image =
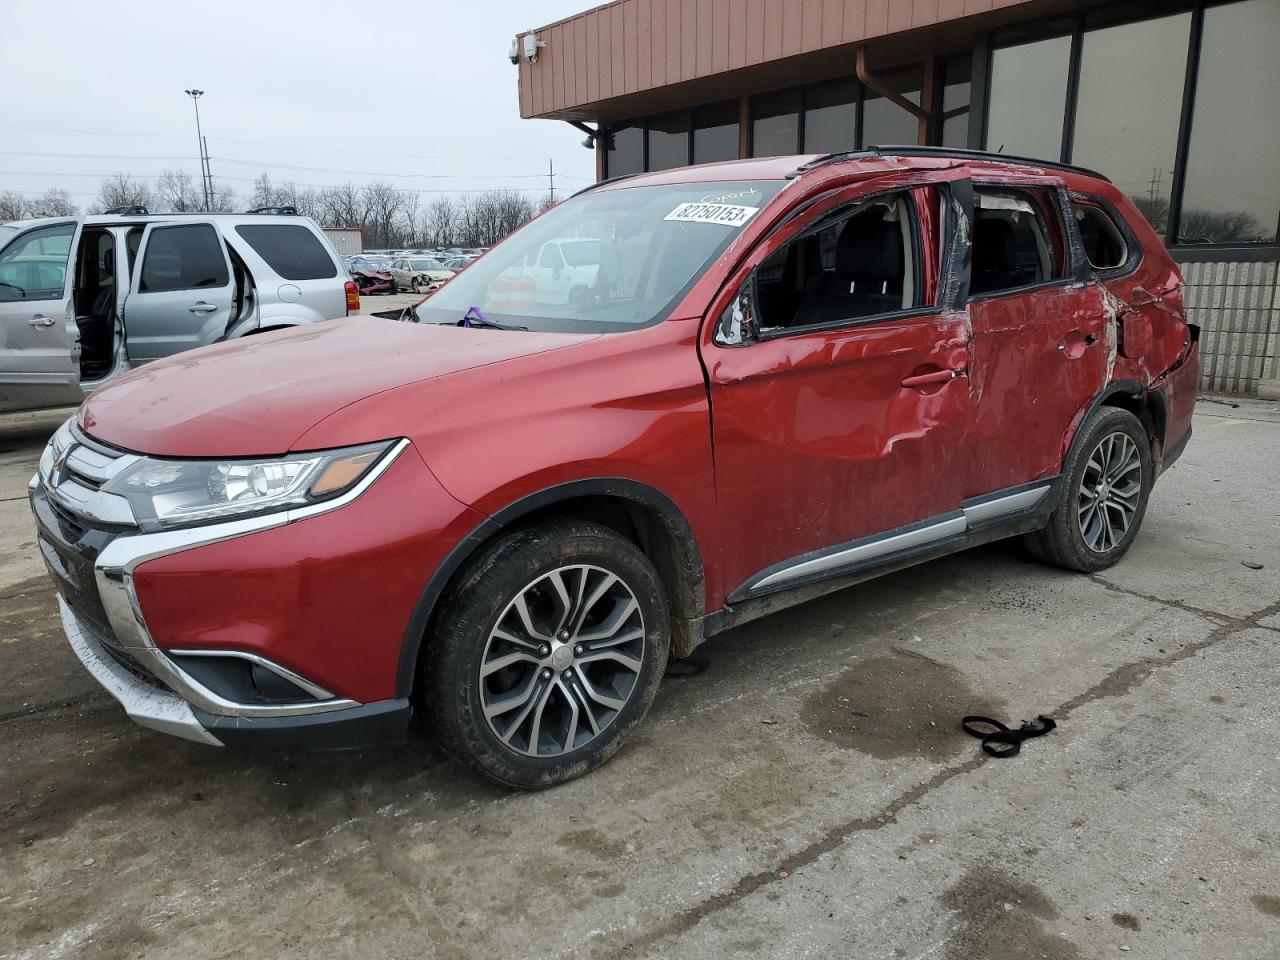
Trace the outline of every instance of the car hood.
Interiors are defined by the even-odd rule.
[[[565,347],[596,338],[586,335],[411,324],[366,315],[248,337],[184,353],[140,368],[94,392],[78,411],[79,424],[92,436],[119,448],[159,456],[193,457],[273,455],[287,453],[309,428],[350,404],[394,388]],[[384,434],[363,439],[370,441],[403,435],[413,412],[406,411],[405,422],[387,424]]]

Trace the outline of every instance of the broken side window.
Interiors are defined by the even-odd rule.
[[[1061,248],[1046,219],[1045,206],[1033,191],[1009,191],[986,189],[975,191],[975,217],[970,295],[978,296],[1038,285],[1061,277]]]
[[[857,322],[919,307],[923,301],[916,251],[918,227],[911,196],[906,192],[886,195],[826,217],[769,256],[756,271],[757,321],[762,331]]]
[[[1093,203],[1075,201],[1072,206],[1087,258],[1096,270],[1106,270],[1121,266],[1128,258],[1128,248],[1123,233],[1106,210]]]

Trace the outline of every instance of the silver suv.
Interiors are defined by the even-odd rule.
[[[326,236],[308,217],[257,213],[152,215],[137,207],[133,212],[96,216],[36,219],[0,225],[0,412],[79,403],[87,393],[132,367],[191,348],[252,333],[341,317],[359,311],[359,293]]]

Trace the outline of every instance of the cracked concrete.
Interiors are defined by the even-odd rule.
[[[1238,411],[1202,404],[1188,453],[1154,490],[1143,533],[1125,562],[1093,578],[1044,569],[1003,544],[894,575],[743,627],[708,642],[709,671],[665,684],[647,724],[605,769],[565,787],[537,795],[505,794],[473,781],[428,745],[354,755],[243,756],[167,739],[132,727],[81,672],[52,625],[22,503],[0,504],[0,715],[0,957],[424,956],[910,958],[1005,960],[1108,956],[1245,959],[1280,956],[1279,716],[1273,695],[1280,677],[1280,520],[1272,474],[1280,456],[1280,410],[1248,401]],[[1047,712],[1060,726],[1010,760],[988,760],[955,726],[969,708],[1014,722]],[[0,423],[0,497],[19,495],[52,417]]]

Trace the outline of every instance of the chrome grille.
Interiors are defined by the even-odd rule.
[[[138,456],[117,451],[85,435],[70,419],[56,432],[42,455],[39,467],[40,480],[51,501],[60,512],[68,513],[82,521],[118,528],[137,526],[129,502],[125,498],[105,492],[101,489],[106,482],[139,460]]]

